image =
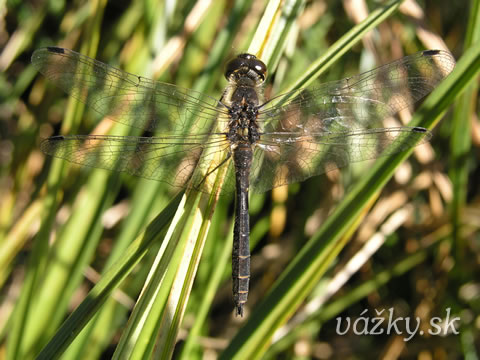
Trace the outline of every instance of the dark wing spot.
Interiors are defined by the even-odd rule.
[[[436,55],[440,53],[440,50],[427,50],[423,52],[423,55],[429,56],[434,55]]]
[[[413,130],[411,131],[415,132],[424,133],[428,131],[424,128],[420,127],[415,127],[411,129]]]
[[[62,54],[64,53],[64,49],[63,48],[55,47],[47,47],[47,50],[51,52],[56,53]]]

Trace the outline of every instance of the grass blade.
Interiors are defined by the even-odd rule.
[[[156,240],[170,222],[180,205],[184,193],[179,193],[161,213],[151,223],[148,227],[129,247],[123,256],[106,273],[91,291],[87,297],[62,325],[54,336],[41,352],[38,356],[38,359],[51,359],[58,358],[61,354],[92,317],[112,292],[138,262],[149,248],[152,242]]]

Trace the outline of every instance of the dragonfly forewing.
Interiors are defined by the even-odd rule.
[[[330,132],[363,128],[382,128],[384,119],[394,115],[406,108],[411,108],[419,100],[429,93],[453,70],[455,63],[453,56],[448,52],[439,50],[431,50],[404,57],[396,61],[358,75],[308,88],[295,90],[289,93],[278,95],[263,105],[258,120],[266,125],[265,132],[286,130],[299,132],[312,131],[321,131]]]
[[[99,113],[125,125],[153,132],[157,130],[175,133],[204,133],[210,131],[213,119],[224,123],[228,122],[228,114],[224,106],[216,99],[200,92],[153,80],[129,73],[68,49],[51,47],[36,50],[32,56],[32,63],[46,78],[72,96]]]
[[[252,190],[256,192],[264,192],[274,187],[305,180],[310,177],[347,166],[351,163],[380,157],[406,150],[430,139],[432,134],[426,129],[407,127],[384,127],[384,121],[404,109],[412,108],[415,103],[433,90],[455,66],[455,61],[449,52],[435,50],[415,54],[359,75],[307,89],[300,89],[289,94],[279,96],[266,103],[260,112],[259,121],[262,125],[263,134],[256,148],[254,166],[251,177]],[[284,97],[292,97],[284,104]]]

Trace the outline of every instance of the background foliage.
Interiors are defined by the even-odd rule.
[[[479,67],[479,7],[477,1],[407,1],[378,26],[364,21],[368,14],[381,8],[380,2],[346,1],[138,1],[13,1],[1,2],[0,59],[0,358],[33,359],[43,348],[42,358],[124,358],[215,357],[220,353],[225,358],[392,358],[478,358],[480,317],[479,252],[479,154],[480,134],[476,75]],[[340,79],[426,48],[450,50],[458,61],[456,81],[446,85],[445,97],[437,96],[434,108],[445,109],[458,97],[435,128],[432,143],[418,147],[387,184],[392,169],[384,170],[368,198],[349,196],[373,170],[372,163],[359,163],[341,172],[334,172],[251,198],[252,248],[252,281],[245,319],[234,318],[232,309],[230,267],[232,212],[231,198],[189,197],[183,200],[164,184],[93,169],[81,169],[65,162],[45,157],[39,150],[40,139],[56,134],[126,134],[130,130],[98,115],[68,97],[36,73],[29,60],[34,49],[52,45],[69,48],[131,72],[219,96],[224,86],[223,63],[235,54],[270,42],[275,46],[264,49],[271,70],[266,92],[275,95],[302,77],[306,68],[331,49],[343,38],[345,55],[327,64],[320,81]],[[458,334],[414,337],[406,343],[402,334],[358,335],[352,331],[339,336],[335,317],[358,319],[366,308],[369,319],[392,307],[397,317],[421,318],[421,329],[426,331],[432,317],[459,317]],[[313,280],[300,291],[279,277],[308,242],[326,245],[313,255],[318,264],[293,278],[298,285],[306,276]],[[358,22],[373,30],[367,33],[355,32],[362,40],[344,37]],[[347,219],[329,233],[338,214],[348,214]],[[349,272],[354,258],[361,267]],[[423,119],[433,112],[421,111],[418,119]]]

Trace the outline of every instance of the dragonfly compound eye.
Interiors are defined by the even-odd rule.
[[[239,55],[235,58],[227,63],[225,72],[225,76],[227,80],[231,81],[235,81],[245,76],[253,80],[258,83],[262,83],[266,80],[267,70],[266,65],[254,55],[249,54],[245,53]]]

